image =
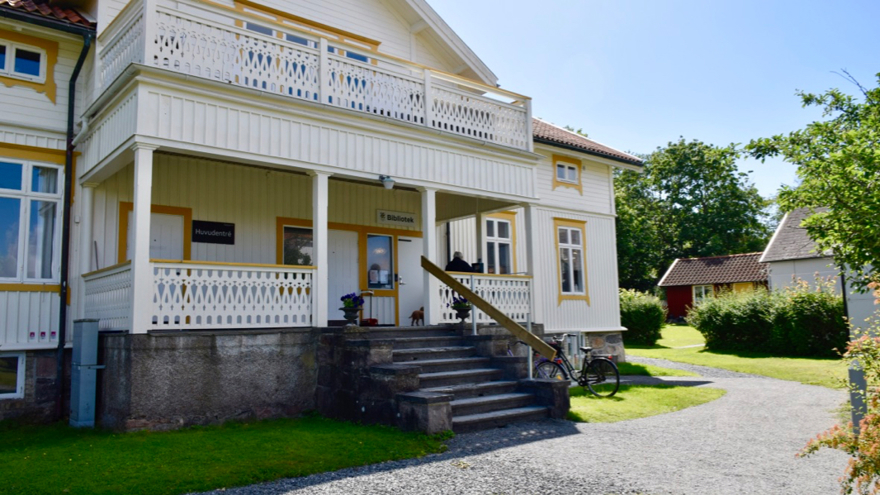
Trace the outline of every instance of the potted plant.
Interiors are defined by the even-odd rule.
[[[464,320],[468,318],[472,306],[466,298],[462,297],[453,297],[452,303],[447,306],[450,307],[455,311],[458,318],[462,320],[464,324]]]
[[[351,325],[355,324],[358,317],[358,313],[362,310],[364,302],[363,298],[355,293],[351,293],[343,296],[340,298],[344,306],[340,308],[344,313],[344,317],[349,323]]]

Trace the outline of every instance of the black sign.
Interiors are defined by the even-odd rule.
[[[225,223],[193,220],[192,225],[192,242],[220,244],[231,245],[235,245],[235,226],[231,223]]]

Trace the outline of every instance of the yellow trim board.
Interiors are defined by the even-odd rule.
[[[58,42],[31,36],[16,32],[0,29],[0,39],[7,40],[16,43],[33,46],[44,50],[46,54],[46,76],[44,82],[35,82],[8,76],[0,76],[0,80],[6,87],[20,86],[30,88],[39,93],[45,94],[52,103],[56,105],[56,94],[57,90],[54,73],[58,57],[59,46]],[[10,54],[7,54],[7,64],[11,63],[8,59]]]
[[[500,212],[484,215],[484,218],[498,219],[508,221],[511,226],[511,231],[512,269],[514,273],[518,272],[517,251],[517,241],[516,218],[516,212],[512,211],[506,211],[504,212]],[[506,274],[497,274],[500,275],[508,275]],[[484,245],[484,253],[486,248]],[[488,275],[495,275],[493,274],[485,274]]]
[[[583,195],[582,184],[582,161],[577,159],[562,155],[552,154],[552,179],[553,177],[552,189],[554,190],[560,187],[564,187],[576,189],[580,195]],[[558,180],[557,167],[559,163],[576,166],[577,172],[577,184],[565,181]]]
[[[51,285],[30,283],[9,283],[7,284],[0,284],[0,291],[17,292],[45,292],[56,293],[60,292],[60,284]]]
[[[589,306],[590,303],[587,261],[586,238],[586,221],[582,221],[562,218],[553,217],[554,224],[553,231],[555,246],[555,256],[557,263],[557,277],[558,305],[561,305],[563,301],[585,301]],[[562,278],[559,239],[558,231],[559,227],[577,228],[581,231],[582,248],[583,258],[584,294],[563,294],[562,289]]]
[[[180,215],[184,217],[184,236],[183,241],[184,257],[187,261],[191,259],[191,249],[192,243],[191,239],[192,229],[192,208],[158,205],[152,204],[151,207],[151,213],[155,213],[173,215]],[[122,263],[126,261],[127,246],[128,212],[133,211],[133,203],[129,202],[119,202],[119,217],[118,222],[119,226],[118,237],[118,262]]]
[[[58,165],[65,165],[66,159],[66,151],[62,150],[9,143],[0,143],[0,156],[21,160],[36,161]]]

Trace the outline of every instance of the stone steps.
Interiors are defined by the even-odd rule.
[[[463,384],[442,386],[431,388],[423,388],[424,391],[449,394],[453,396],[454,400],[476,397],[481,397],[502,394],[513,393],[517,388],[518,382],[512,381],[494,381],[478,383],[467,383]]]
[[[427,374],[443,372],[449,372],[470,370],[489,367],[491,359],[482,357],[460,357],[458,358],[444,359],[424,360],[409,364],[416,364],[422,368],[422,373]]]
[[[476,369],[471,369],[430,373],[421,373],[419,376],[422,389],[444,386],[467,384],[494,381],[500,379],[502,375],[502,371],[494,368],[480,368]]]
[[[533,405],[535,398],[532,394],[514,392],[510,393],[498,394],[481,397],[464,398],[451,401],[450,404],[452,408],[453,418],[510,409],[514,409]]]
[[[436,326],[430,327],[418,326],[416,327],[378,327],[369,331],[368,338],[373,339],[390,339],[414,337],[460,337],[459,332],[444,326],[440,327]]]
[[[426,360],[461,358],[471,357],[475,355],[476,348],[472,346],[452,346],[450,347],[441,347],[417,348],[393,350],[392,353],[394,362],[417,364]]]
[[[393,345],[393,350],[440,347],[466,346],[463,340],[460,336],[454,335],[447,336],[408,337],[383,339],[392,341]]]
[[[461,433],[481,430],[504,426],[514,422],[539,420],[548,417],[548,408],[541,406],[528,406],[491,412],[457,416],[453,416],[453,431],[457,433]]]

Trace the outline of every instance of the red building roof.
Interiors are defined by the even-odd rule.
[[[536,142],[553,145],[601,156],[617,161],[639,166],[643,165],[643,160],[630,154],[615,149],[555,125],[539,119],[533,119],[533,137]]]
[[[720,284],[743,282],[764,282],[768,281],[767,264],[759,262],[762,252],[711,257],[678,259],[674,261],[658,285],[663,287]]]
[[[95,28],[95,23],[87,19],[81,15],[74,9],[53,5],[47,0],[0,0],[0,8],[19,11],[68,23],[91,28]]]

